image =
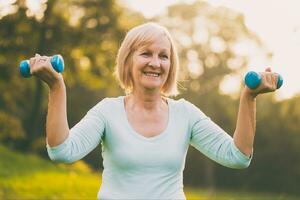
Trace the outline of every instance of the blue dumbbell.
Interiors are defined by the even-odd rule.
[[[252,71],[251,71],[247,73],[245,77],[245,84],[251,89],[255,89],[260,85],[261,81],[261,75],[256,72]],[[282,85],[283,83],[283,79],[281,75],[279,73],[278,76],[277,89],[279,89]]]
[[[50,62],[55,71],[59,73],[63,71],[64,69],[64,61],[62,56],[60,55],[55,55],[51,58]],[[30,69],[29,60],[24,60],[20,62],[19,70],[20,69],[21,76],[27,78],[31,76],[30,71]]]

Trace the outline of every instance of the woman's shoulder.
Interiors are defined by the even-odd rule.
[[[174,109],[178,112],[185,114],[189,116],[196,115],[200,115],[201,117],[205,117],[205,115],[201,110],[200,108],[195,105],[191,102],[183,98],[181,98],[177,100],[173,99],[169,99],[169,101]]]
[[[188,101],[183,98],[177,99],[168,98],[168,103],[169,101],[171,105],[178,108],[188,108],[192,106],[195,106],[190,102]]]
[[[170,107],[174,110],[176,110],[177,114],[179,112],[186,112],[188,108],[190,103],[186,100],[184,98],[176,99],[168,98],[168,102]]]
[[[120,108],[122,107],[122,103],[123,103],[124,96],[120,96],[116,97],[106,97],[99,101],[94,107],[94,109],[109,110],[113,109]]]

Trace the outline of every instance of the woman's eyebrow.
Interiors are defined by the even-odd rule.
[[[144,51],[153,51],[147,46],[143,46],[145,47],[140,47],[138,50],[139,52]],[[160,48],[159,53],[165,53],[170,54],[170,50],[165,48],[161,49]]]
[[[141,51],[148,51],[149,50],[148,47],[144,46],[140,47],[136,50]]]
[[[171,52],[167,49],[162,49],[161,52],[164,53],[168,53]]]

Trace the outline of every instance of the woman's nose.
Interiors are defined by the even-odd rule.
[[[149,63],[150,66],[156,67],[160,67],[160,62],[158,58],[156,57],[152,57]]]

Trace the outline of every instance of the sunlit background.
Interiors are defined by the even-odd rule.
[[[272,56],[266,58],[260,50],[246,44],[242,44],[239,48],[240,53],[247,55],[250,59],[249,66],[249,70],[262,71],[267,67],[271,67],[273,71],[280,73],[284,78],[284,86],[278,91],[276,96],[279,100],[291,97],[300,91],[299,76],[300,58],[300,1],[296,0],[276,0],[278,1],[266,0],[262,1],[258,0],[209,0],[208,3],[214,6],[220,6],[227,7],[244,15],[246,24],[249,29],[258,35],[265,45],[266,49]],[[119,0],[120,4],[135,10],[141,13],[147,18],[151,18],[166,12],[166,8],[171,5],[181,2],[191,4],[197,0],[161,0],[155,1],[127,0]],[[240,90],[238,86],[241,80],[241,76],[230,76],[225,79],[221,87],[222,91],[226,93],[234,93]],[[41,6],[40,2],[46,2],[46,0],[27,0],[26,2],[31,9],[28,13],[28,16],[36,15],[38,19],[43,17],[43,13],[46,8]],[[16,7],[10,5],[17,0],[0,0],[1,12],[0,17],[9,13],[13,13],[17,11]]]
[[[245,170],[234,170],[226,168],[210,160],[190,146],[186,159],[183,182],[187,199],[281,199],[290,200],[299,199],[300,183],[300,109],[299,105],[300,95],[299,73],[300,61],[300,0],[294,0],[211,0],[207,1],[185,0],[51,0],[0,0],[0,199],[81,199],[94,199],[101,183],[102,158],[100,145],[85,157],[71,165],[66,165],[50,161],[45,148],[45,125],[48,101],[48,86],[35,77],[24,78],[19,74],[19,61],[32,57],[36,52],[45,55],[61,54],[65,62],[63,76],[66,84],[67,98],[68,123],[71,128],[96,104],[104,98],[125,95],[113,75],[118,48],[127,31],[134,26],[149,21],[157,22],[168,28],[177,46],[181,64],[180,79],[180,94],[175,99],[184,98],[199,108],[230,135],[234,133],[241,89],[244,87],[243,79],[248,70],[262,71],[267,67],[282,75],[284,80],[283,86],[276,92],[259,96],[257,101],[256,130],[253,159],[250,167]]]
[[[246,45],[240,47],[242,48],[239,50],[248,55],[250,59],[249,70],[264,71],[265,67],[270,66],[272,70],[281,74],[284,78],[284,85],[277,93],[278,99],[283,99],[291,97],[300,91],[300,83],[299,79],[300,67],[300,0],[262,0],[210,0],[205,2],[207,2],[215,6],[224,6],[239,12],[243,14],[245,18],[245,22],[249,29],[257,34],[266,46],[266,50],[273,56],[265,59],[261,51]],[[121,3],[142,13],[145,17],[150,18],[167,11],[166,7],[179,2],[192,3],[196,0],[165,0],[151,1],[129,0],[120,0]],[[240,77],[231,77],[223,84],[222,90],[228,93],[235,92],[240,88],[237,87],[240,81]]]

